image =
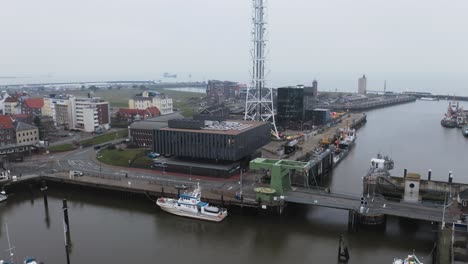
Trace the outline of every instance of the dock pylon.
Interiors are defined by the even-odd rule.
[[[338,257],[338,261],[341,262],[348,262],[348,261],[350,257],[348,248],[347,244],[344,239],[342,234],[340,234],[339,240]]]

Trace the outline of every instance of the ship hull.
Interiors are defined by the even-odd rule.
[[[169,213],[179,216],[197,219],[207,221],[216,222],[220,222],[226,218],[227,214],[227,210],[223,210],[220,214],[210,214],[190,211],[177,208],[171,199],[160,198],[159,200],[158,198],[157,204],[161,209]]]

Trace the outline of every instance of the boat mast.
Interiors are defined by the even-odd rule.
[[[9,235],[8,225],[9,224],[5,223],[6,232],[8,244],[8,248],[7,251],[9,252],[10,258],[11,263],[14,263],[14,255],[13,251],[14,247],[12,247]]]

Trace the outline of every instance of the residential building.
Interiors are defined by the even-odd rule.
[[[19,114],[21,113],[21,109],[19,99],[15,97],[11,96],[7,98],[6,98],[4,102],[4,114],[12,115],[15,114]]]
[[[54,122],[55,127],[65,129],[73,129],[75,126],[75,97],[71,95],[58,95],[53,94],[44,97],[44,103],[41,111],[43,116],[51,116]]]
[[[149,108],[142,110],[144,109],[136,109],[120,108],[119,110],[116,114],[119,120],[132,121],[143,120],[161,115],[160,110],[155,107],[149,107]]]
[[[129,109],[146,109],[150,107],[155,107],[160,110],[161,115],[164,115],[173,113],[173,99],[164,94],[154,91],[144,91],[141,93],[136,95],[131,99],[129,99]]]
[[[5,91],[1,91],[0,94],[0,113],[3,114],[5,113],[5,107],[4,103],[5,101],[9,96],[9,94]]]
[[[28,98],[24,100],[22,104],[22,114],[28,114],[26,115],[36,116],[41,114],[41,109],[43,108],[44,104],[44,98]]]
[[[211,106],[222,104],[231,98],[239,98],[241,93],[241,87],[238,83],[229,81],[209,80],[207,86],[207,95],[208,105]]]
[[[108,129],[110,126],[110,110],[109,103],[97,97],[92,98],[75,98],[75,128],[87,132],[95,132],[97,129],[102,128]]]
[[[362,76],[364,77],[359,78],[358,83],[358,94],[365,95],[367,94],[367,80],[365,75]]]
[[[16,142],[17,145],[36,145],[39,141],[39,132],[38,128],[32,125],[21,122],[15,122]]]
[[[29,124],[31,124],[33,123],[33,119],[34,117],[30,115],[26,114],[14,114],[16,115],[11,115],[13,122],[21,122]]]
[[[15,144],[16,143],[15,134],[15,128],[13,122],[13,121],[10,116],[6,115],[0,115],[0,147],[8,145]]]

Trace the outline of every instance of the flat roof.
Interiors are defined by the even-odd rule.
[[[149,130],[160,129],[168,126],[168,124],[163,122],[156,122],[140,121],[136,121],[130,124],[130,129],[142,129]]]
[[[267,122],[256,121],[234,120],[226,120],[226,122],[235,122],[250,126],[245,128],[245,129],[240,130],[230,129],[226,130],[212,129],[206,128],[208,129],[186,129],[174,128],[166,127],[159,129],[162,131],[173,131],[188,132],[195,133],[212,134],[216,134],[237,135],[261,126],[267,124]]]

